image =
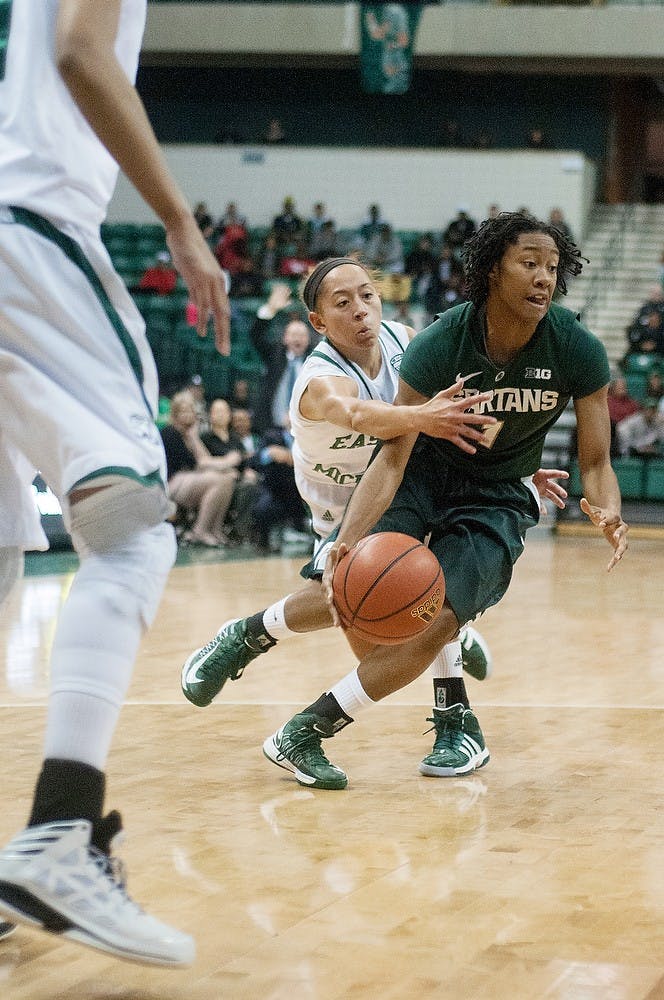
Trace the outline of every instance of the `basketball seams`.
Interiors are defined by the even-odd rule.
[[[417,539],[404,533],[378,532],[361,539],[342,559],[337,566],[333,583],[337,608],[344,627],[366,640],[379,644],[400,644],[425,631],[442,606],[445,592],[445,580],[442,568],[433,553]],[[413,566],[409,569],[409,561],[414,558]],[[421,582],[425,573],[428,583]],[[373,600],[374,608],[367,607]],[[398,606],[392,602],[401,601]]]
[[[405,551],[397,555],[386,565],[367,590],[359,602],[356,608],[353,612],[353,624],[358,617],[362,607],[384,578],[402,560],[415,550],[419,549],[420,543],[415,539],[413,546]],[[346,584],[353,560],[354,560],[360,552],[355,552],[352,558],[349,562],[344,578],[344,589],[343,593],[347,608],[352,610],[348,598]],[[376,619],[372,618],[361,618],[365,621],[379,621],[384,620],[406,609],[413,601],[408,601],[405,606],[394,610],[389,614]],[[367,542],[373,537],[378,536],[368,536]]]

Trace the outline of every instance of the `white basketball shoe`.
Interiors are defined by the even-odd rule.
[[[121,862],[99,851],[90,844],[91,824],[86,820],[56,822],[30,827],[19,833],[0,853],[0,915],[10,920],[28,924],[126,959],[142,963],[171,966],[189,965],[195,957],[194,939],[149,916],[127,896]]]

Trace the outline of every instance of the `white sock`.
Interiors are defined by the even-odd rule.
[[[433,678],[463,677],[462,653],[461,644],[458,640],[447,644],[439,652],[431,663],[429,668]]]
[[[334,686],[328,693],[333,695],[346,715],[354,720],[360,711],[376,703],[366,694],[359,678],[357,668],[356,668]]]
[[[294,631],[289,628],[285,621],[285,604],[289,597],[287,597],[265,609],[263,616],[263,624],[265,629],[270,636],[277,641],[285,638],[303,634]]]
[[[129,587],[122,582],[127,576],[126,562],[120,554],[87,555],[82,561],[60,615],[51,656],[51,686],[45,742],[45,757],[77,760],[103,771],[120,710],[132,675],[134,663],[143,630],[139,603]]]

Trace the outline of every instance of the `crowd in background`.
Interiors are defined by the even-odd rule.
[[[215,547],[250,545],[265,553],[279,548],[285,535],[303,542],[309,538],[307,515],[295,488],[287,407],[289,392],[300,365],[317,341],[302,306],[292,294],[298,282],[320,259],[354,253],[382,273],[382,297],[393,306],[393,318],[413,326],[411,303],[420,305],[420,324],[430,322],[436,314],[464,301],[462,246],[479,224],[464,204],[439,229],[423,233],[408,248],[378,203],[368,206],[365,216],[353,230],[340,230],[322,200],[303,216],[292,197],[285,197],[258,244],[252,247],[247,219],[233,201],[217,219],[203,201],[194,208],[198,224],[226,275],[231,298],[261,299],[249,334],[252,345],[262,363],[263,373],[250,384],[246,378],[235,379],[228,399],[208,399],[200,375],[189,381],[170,399],[162,400],[162,431],[168,459],[170,492],[178,507],[177,525],[180,542]],[[627,352],[608,390],[614,457],[664,455],[664,252],[659,277],[627,330]],[[176,274],[165,252],[160,253],[133,290],[168,296],[175,290]],[[645,381],[643,392],[630,392],[629,358],[647,358],[641,369]],[[575,239],[562,210],[553,206],[547,221]],[[500,207],[494,203],[487,208],[487,218],[500,213]],[[193,327],[197,317],[187,310],[187,320]]]

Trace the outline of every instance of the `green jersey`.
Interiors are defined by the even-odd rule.
[[[485,480],[506,481],[531,475],[539,468],[545,436],[572,398],[583,398],[609,383],[610,373],[606,351],[601,342],[582,325],[571,311],[553,304],[530,340],[509,363],[501,367],[490,362],[484,347],[485,311],[468,302],[447,311],[411,341],[402,360],[399,376],[413,389],[430,398],[462,376],[467,376],[462,394],[469,399],[469,409],[494,416],[498,423],[488,426],[474,456],[467,454],[448,441],[425,436],[424,446],[469,476]],[[488,402],[472,406],[472,396],[493,389],[493,398]]]

